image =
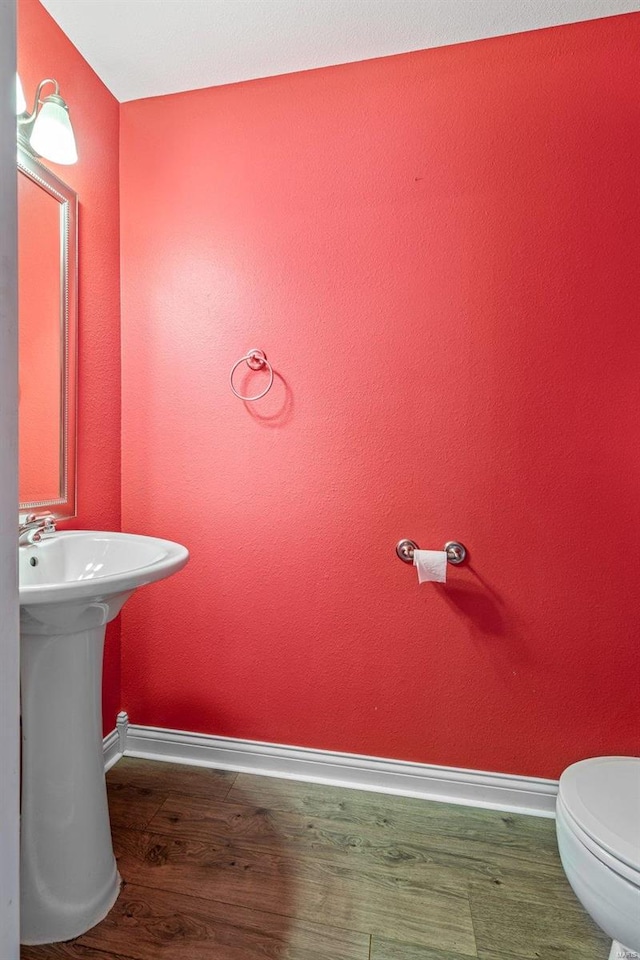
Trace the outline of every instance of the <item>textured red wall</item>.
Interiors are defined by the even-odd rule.
[[[18,0],[18,67],[30,108],[38,81],[50,76],[58,80],[63,98],[67,99],[78,146],[79,163],[71,167],[44,162],[79,194],[79,253],[78,516],[69,524],[75,528],[120,530],[120,422],[119,223],[118,150],[119,104],[37,0]],[[105,654],[104,711],[105,731],[113,729],[120,699],[120,621],[109,627]]]
[[[640,15],[632,15],[127,104],[121,114],[123,302],[123,528],[178,539],[193,551],[186,571],[135,596],[124,611],[123,704],[133,722],[443,764],[551,776],[581,756],[637,751],[637,726],[640,347],[639,282]],[[449,584],[418,587],[414,570],[395,559],[394,546],[402,535],[434,549],[453,537],[468,545],[470,565],[450,572]],[[269,398],[247,406],[230,394],[230,365],[252,346],[265,349],[278,374]]]

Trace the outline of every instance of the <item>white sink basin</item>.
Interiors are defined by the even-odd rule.
[[[67,940],[80,935],[103,918],[116,900],[121,885],[112,848],[103,765],[101,703],[102,655],[106,623],[113,619],[136,588],[162,579],[180,570],[188,562],[188,549],[172,541],[121,533],[70,530],[19,548],[21,654],[22,752],[21,876],[21,941],[28,944]]]
[[[84,531],[64,531],[36,544],[21,547],[19,551],[19,587],[22,627],[40,635],[62,629],[76,631],[103,624],[114,618],[131,592],[138,587],[160,580],[178,571],[186,564],[189,554],[186,548],[171,541],[123,533]]]

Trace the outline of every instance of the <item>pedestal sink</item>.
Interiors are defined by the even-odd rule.
[[[27,944],[63,941],[79,935],[104,918],[118,896],[120,882],[112,847],[103,765],[101,703],[102,655],[106,623],[113,619],[136,588],[172,575],[188,562],[188,549],[171,541],[119,533],[68,531],[19,549],[20,587],[22,717],[21,910],[21,941]]]

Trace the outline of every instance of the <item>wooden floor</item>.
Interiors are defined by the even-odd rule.
[[[171,764],[123,758],[107,775],[115,849],[124,885],[115,907],[104,921],[75,941],[40,947],[23,947],[22,960],[86,958],[93,960],[334,960],[570,960],[607,960],[610,943],[583,911],[566,882],[558,859],[553,820]]]

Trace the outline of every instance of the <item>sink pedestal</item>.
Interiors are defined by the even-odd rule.
[[[58,942],[79,936],[104,918],[118,897],[120,882],[112,847],[103,762],[102,733],[102,659],[106,624],[115,618],[135,589],[163,579],[183,568],[189,557],[187,548],[170,541],[130,534],[92,531],[62,531],[37,543],[21,545],[19,550],[22,714],[21,918],[21,941],[26,944]]]
[[[30,634],[28,625],[23,624],[21,639],[22,730],[21,896],[21,941],[26,944],[48,943],[77,937],[104,918],[118,897],[120,881],[112,846],[103,761],[101,702],[102,660],[105,630],[104,619],[102,625],[65,635]]]

